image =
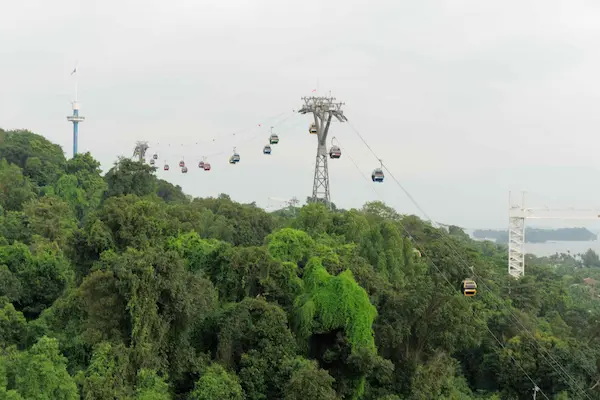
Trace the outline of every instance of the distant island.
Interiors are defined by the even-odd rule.
[[[551,241],[593,241],[597,240],[597,235],[583,227],[573,228],[545,229],[525,227],[525,242],[530,243],[543,243]],[[494,240],[498,243],[504,244],[508,243],[508,230],[503,230],[480,229],[473,231],[473,237],[477,239],[487,239]]]

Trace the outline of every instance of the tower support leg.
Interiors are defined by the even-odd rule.
[[[525,268],[524,263],[525,254],[524,252],[525,232],[525,218],[521,217],[509,217],[508,261],[508,274],[516,278],[523,277]]]
[[[319,145],[316,158],[312,199],[315,202],[324,202],[329,207],[331,207],[330,200],[330,195],[329,182],[327,152],[326,145]]]
[[[77,155],[78,151],[78,124],[79,123],[75,122],[73,124],[73,157],[75,157]]]

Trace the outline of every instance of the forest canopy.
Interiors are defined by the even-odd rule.
[[[535,384],[541,388],[540,399],[600,399],[600,304],[598,256],[590,253],[585,264],[569,255],[527,259],[527,274],[517,281],[506,276],[507,249],[489,241],[473,241],[457,227],[442,229],[376,201],[351,210],[331,209],[317,203],[270,213],[252,204],[239,204],[226,195],[191,199],[180,188],[158,178],[154,167],[122,157],[102,176],[99,163],[88,152],[66,160],[60,147],[30,131],[0,131],[0,399],[249,400],[318,400],[531,399]],[[468,277],[478,281],[477,297],[464,297],[459,284]]]

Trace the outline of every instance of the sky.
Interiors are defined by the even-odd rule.
[[[158,165],[169,162],[172,170],[156,174],[195,196],[204,197],[227,193],[235,200],[273,206],[281,204],[269,197],[304,200],[312,191],[317,138],[308,134],[309,117],[293,112],[303,104],[302,96],[330,94],[341,102],[349,123],[334,123],[327,139],[342,146],[342,158],[329,161],[331,198],[341,208],[359,207],[367,201],[381,200],[401,212],[467,228],[507,228],[508,191],[530,191],[527,206],[600,208],[599,110],[600,90],[600,3],[592,0],[506,0],[499,2],[472,0],[368,1],[346,0],[305,0],[297,3],[278,0],[143,0],[0,0],[0,128],[32,130],[61,145],[69,158],[72,154],[72,126],[68,121],[77,78],[81,114],[87,118],[80,126],[79,152],[90,151],[107,171],[118,156],[131,156],[137,140],[146,140],[159,157]],[[367,179],[380,158],[391,173],[381,185]],[[270,156],[261,154],[271,128],[281,137]],[[196,166],[203,156],[214,166],[208,173]],[[185,176],[175,166],[182,157],[191,168]],[[227,164],[234,147],[241,157],[239,165]],[[356,132],[366,139],[377,158],[363,145]],[[413,204],[402,188],[409,192],[419,206]],[[69,75],[77,64],[77,76]]]

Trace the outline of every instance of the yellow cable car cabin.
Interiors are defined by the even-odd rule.
[[[315,123],[311,123],[309,127],[309,133],[312,134],[317,134],[318,132],[317,127]]]
[[[468,297],[472,297],[476,295],[477,291],[477,285],[475,281],[467,279],[466,279],[462,282],[461,286],[461,290],[464,296]]]

